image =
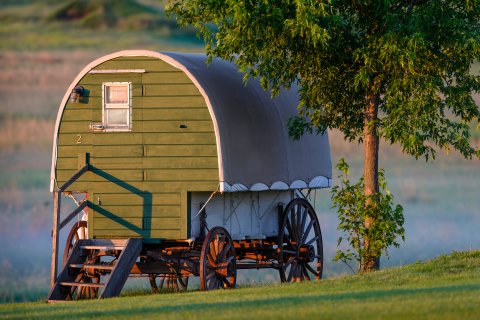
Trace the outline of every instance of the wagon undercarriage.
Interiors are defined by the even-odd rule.
[[[201,236],[183,241],[166,241],[159,243],[143,243],[142,239],[113,240],[109,239],[85,239],[86,229],[86,221],[80,221],[74,224],[67,239],[63,260],[64,268],[50,294],[49,302],[95,298],[104,298],[118,295],[128,277],[141,276],[148,277],[153,293],[163,289],[186,290],[188,286],[188,279],[193,276],[200,277],[200,290],[211,290],[223,288],[235,288],[237,279],[237,269],[255,269],[272,268],[278,270],[281,282],[293,282],[320,279],[322,275],[323,259],[322,237],[319,222],[313,208],[306,199],[294,198],[285,208],[281,203],[278,207],[279,222],[278,235],[257,239],[232,239],[230,234],[224,227],[218,226],[208,229],[203,218],[199,219]]]

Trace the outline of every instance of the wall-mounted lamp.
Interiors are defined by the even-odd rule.
[[[70,95],[70,102],[75,103],[73,102],[78,102],[80,97],[83,96],[85,90],[84,89],[82,86],[76,86],[72,91]]]

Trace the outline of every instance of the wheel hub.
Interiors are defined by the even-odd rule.
[[[298,250],[297,256],[302,260],[307,262],[311,262],[314,261],[315,257],[315,249],[313,245],[301,245]]]

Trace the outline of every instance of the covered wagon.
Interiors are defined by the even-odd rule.
[[[287,120],[297,112],[298,96],[296,88],[284,90],[274,99],[262,89],[258,81],[251,79],[245,84],[235,65],[217,58],[207,65],[205,54],[163,53],[148,51],[121,51],[95,60],[83,69],[69,87],[61,103],[55,126],[51,175],[51,189],[55,199],[50,301],[118,295],[129,275],[147,275],[154,291],[163,286],[179,289],[186,288],[189,276],[199,276],[201,289],[235,288],[237,268],[278,268],[281,281],[298,281],[322,278],[323,252],[320,224],[313,208],[301,191],[329,187],[331,183],[331,164],[327,135],[305,134],[300,140],[292,141],[287,132]],[[68,235],[63,255],[61,273],[57,273],[59,231],[75,217],[79,217]],[[61,195],[73,198],[78,207],[61,219]]]

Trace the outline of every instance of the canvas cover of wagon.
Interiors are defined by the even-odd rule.
[[[237,269],[275,268],[279,271],[281,282],[321,279],[323,266],[323,248],[320,224],[313,207],[305,197],[306,191],[331,186],[331,164],[327,135],[306,134],[296,142],[288,136],[287,121],[296,111],[298,96],[296,88],[284,90],[274,99],[262,89],[258,81],[251,79],[245,84],[242,75],[232,63],[217,59],[207,64],[205,54],[161,53],[141,50],[117,52],[94,61],[84,68],[69,87],[60,106],[55,127],[51,174],[51,190],[54,194],[54,218],[50,302],[118,295],[128,277],[134,274],[148,276],[154,291],[164,287],[186,290],[190,276],[199,276],[201,290],[236,287]],[[59,254],[59,233],[74,217],[78,220],[69,232],[64,251]],[[77,205],[73,212],[60,215],[62,199],[66,196],[73,198]],[[58,256],[63,254],[61,268],[57,268]]]

